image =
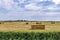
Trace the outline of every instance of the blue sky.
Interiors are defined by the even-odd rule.
[[[0,0],[0,20],[33,20],[37,21],[35,20],[40,21],[60,21],[60,0],[55,1],[57,0]]]

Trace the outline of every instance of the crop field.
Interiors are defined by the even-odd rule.
[[[60,40],[60,30],[57,30],[57,29],[60,29],[59,25],[60,26],[60,22],[57,22],[57,23],[50,23],[50,22],[46,22],[44,23],[43,21],[41,24],[40,22],[0,22],[0,40]],[[42,26],[42,24],[45,24],[43,26],[46,25],[47,28],[46,29],[49,29],[50,27],[52,27],[50,30],[45,30],[44,28],[43,30],[36,30],[36,28],[38,29],[40,24]],[[31,29],[31,26],[33,24],[34,26],[32,26],[33,27],[33,29]],[[51,26],[55,26],[55,28]],[[37,27],[35,25],[38,25]],[[34,27],[35,27],[35,30]],[[49,26],[47,27],[47,26]],[[38,28],[37,27],[38,27]],[[40,27],[41,28],[41,27]],[[48,27],[49,27],[49,28]],[[33,29],[34,29],[34,30]],[[55,30],[54,30],[55,29]]]
[[[60,31],[24,31],[26,32],[21,31],[15,32],[17,31],[12,31],[8,32],[7,31],[3,32],[0,32],[0,40],[60,40]]]

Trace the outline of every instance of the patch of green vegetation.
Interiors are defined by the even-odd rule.
[[[35,31],[30,30],[32,31],[8,31],[10,32],[6,31],[0,31],[0,40],[60,40],[60,31],[42,31],[44,30],[40,31],[36,30],[38,31],[35,30]]]

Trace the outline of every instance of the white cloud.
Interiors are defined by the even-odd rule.
[[[8,10],[12,8],[12,0],[2,0],[2,6],[7,9],[8,9]]]
[[[0,0],[0,6],[2,2],[1,0]]]
[[[47,12],[46,15],[49,16],[47,15],[51,16],[60,15],[60,13],[54,12]]]
[[[60,2],[60,0],[53,0],[53,2],[56,2],[54,3],[59,4]]]
[[[17,5],[17,3],[14,3],[13,0],[0,0],[0,6],[8,10],[13,10],[14,8],[18,8]]]
[[[37,3],[37,2],[48,1],[46,0],[30,0],[33,2]],[[47,0],[50,1],[52,0]]]
[[[42,0],[30,0],[34,3],[44,1]]]
[[[45,7],[48,9],[56,9],[56,5],[51,5],[49,6]]]
[[[25,0],[19,0],[19,3],[24,3]]]
[[[31,10],[35,10],[36,11],[41,9],[42,7],[37,6],[34,4],[29,4],[25,6],[25,8]]]

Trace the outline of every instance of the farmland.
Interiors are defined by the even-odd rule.
[[[29,32],[24,31],[26,32],[20,32],[22,31],[17,32],[11,31],[13,32],[0,32],[0,40],[60,40],[60,32],[59,31],[57,32],[50,32],[52,31],[48,32],[44,32],[46,31],[40,32],[35,32],[37,31],[31,32],[33,31]]]
[[[60,22],[0,22],[0,30],[11,30],[9,31],[16,30],[32,30],[30,29],[34,30],[33,29],[37,30],[35,29],[40,30],[60,30]]]
[[[59,25],[60,27],[60,22],[0,22],[0,40],[60,40],[60,28]],[[45,29],[41,29],[41,27],[40,26],[45,27]],[[31,27],[31,25],[32,25],[32,26]],[[46,26],[44,26],[44,25],[45,25]],[[36,26],[37,26],[37,27],[36,28]],[[46,29],[47,29],[47,30],[46,31]],[[43,25],[43,26],[42,26],[42,25]]]

